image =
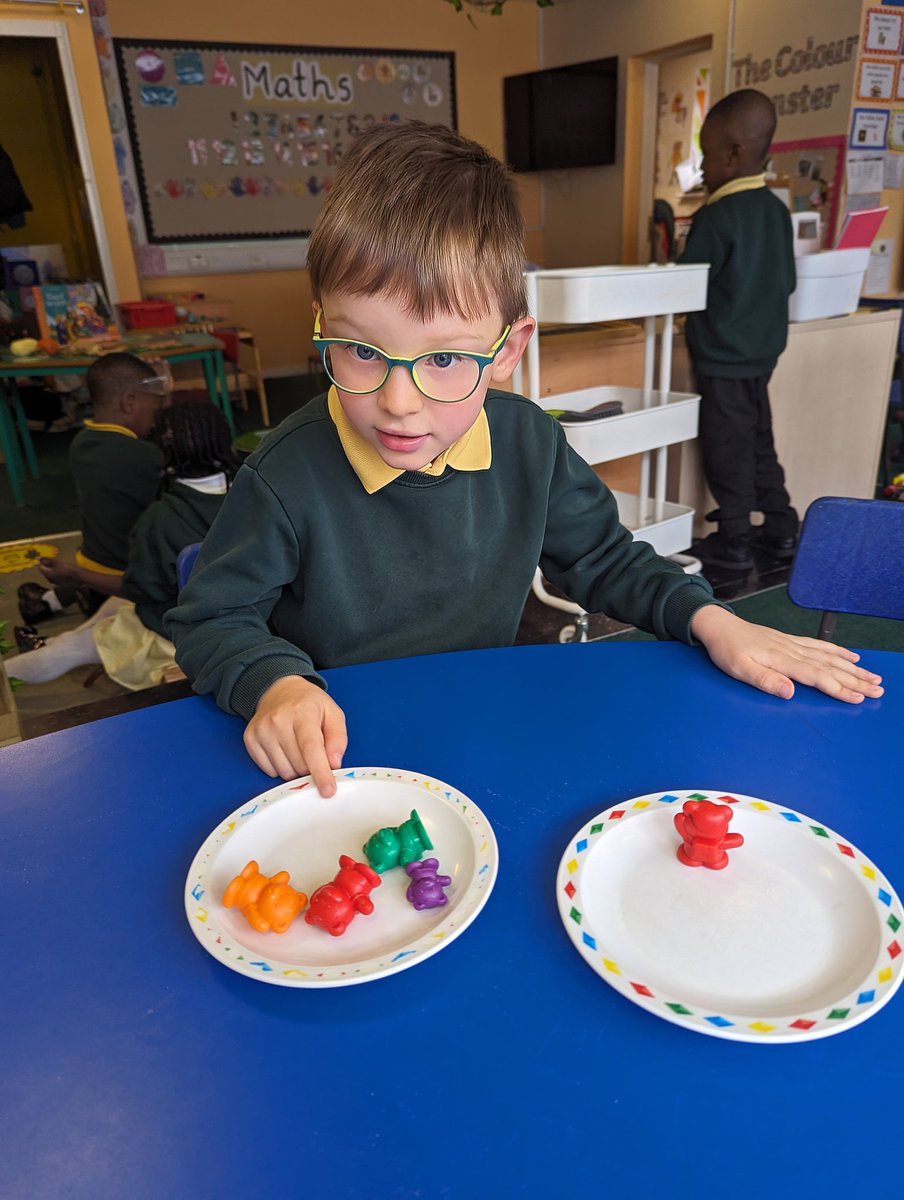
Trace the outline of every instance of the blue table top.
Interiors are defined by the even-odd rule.
[[[349,716],[348,765],[390,765],[443,779],[473,798],[493,822],[501,854],[497,886],[477,920],[443,951],[395,976],[353,987],[305,990],[268,986],[229,970],[203,951],[186,923],[182,886],[196,850],[222,817],[271,785],[244,754],[239,721],[194,697],[69,730],[0,750],[2,871],[5,1153],[0,1158],[0,1194],[31,1197],[336,1196],[346,1198],[625,1195],[691,1197],[713,1188],[725,1195],[890,1196],[899,1192],[898,1140],[904,1007],[900,994],[864,1024],[823,1040],[780,1046],[750,1045],[697,1034],[657,1019],[618,995],[580,960],[561,925],[555,895],[556,866],[570,837],[594,814],[632,797],[661,790],[710,789],[743,793],[794,808],[837,830],[902,886],[904,814],[900,799],[904,656],[869,651],[863,661],[886,676],[887,697],[847,707],[803,688],[786,704],[722,676],[700,651],[674,643],[524,647],[402,660],[326,672],[332,693]]]

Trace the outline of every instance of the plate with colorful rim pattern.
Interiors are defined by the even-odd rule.
[[[378,979],[408,968],[446,947],[476,918],[492,892],[498,865],[497,843],[488,819],[472,800],[451,786],[428,776],[389,768],[361,767],[336,771],[337,794],[325,800],[309,778],[284,783],[248,801],[217,825],[197,852],[185,882],[185,905],[189,924],[202,946],[222,964],[253,979],[289,987],[336,987]],[[225,908],[220,901],[229,883],[252,858],[268,876],[287,869],[292,886],[310,895],[322,884],[334,880],[342,853],[366,863],[363,845],[376,830],[405,822],[415,808],[435,848],[424,855],[438,858],[440,873],[451,877],[446,906],[417,911],[405,898],[410,879],[402,867],[386,870],[371,894],[374,913],[357,916],[339,938],[306,923],[302,913],[284,934],[255,932],[237,908]]]
[[[879,868],[853,845],[819,822],[773,802],[721,792],[681,791],[646,795],[609,808],[584,825],[568,845],[557,871],[557,900],[564,927],[581,956],[614,989],[649,1012],[690,1030],[735,1040],[762,1043],[805,1041],[845,1031],[877,1013],[902,983],[904,936],[901,900]],[[729,852],[729,864],[724,870],[690,869],[678,861],[674,817],[687,799],[730,804],[734,811],[730,832],[743,834],[744,845]]]

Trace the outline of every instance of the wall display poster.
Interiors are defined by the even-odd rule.
[[[874,209],[881,205],[881,192],[873,193],[848,193],[845,197],[845,216],[851,213]]]
[[[900,189],[904,184],[904,155],[887,152],[884,156],[883,177],[883,188],[894,189]]]
[[[864,295],[881,295],[889,291],[896,241],[893,237],[877,240],[872,245],[863,291]]]
[[[896,153],[904,153],[904,108],[891,109],[891,119],[888,140],[888,149]]]
[[[846,189],[848,194],[860,194],[881,191],[883,185],[885,153],[879,151],[861,152],[852,151],[848,154],[846,164]]]
[[[885,109],[874,109],[854,108],[852,118],[850,138],[850,148],[860,150],[885,148],[889,122],[889,112]]]
[[[377,123],[415,119],[456,127],[454,60],[453,53],[123,39],[115,39],[115,49],[148,239],[152,243],[307,236],[332,182],[337,162],[355,134]]]
[[[861,100],[876,101],[889,101],[894,97],[898,65],[896,61],[863,59],[859,67],[857,87],[857,98]]]
[[[704,121],[710,106],[710,86],[711,68],[707,66],[698,68],[695,73],[695,83],[691,133],[691,155],[697,168],[702,160],[702,151],[700,145],[700,135]]]
[[[904,17],[901,13],[889,12],[887,8],[870,8],[866,10],[862,47],[864,54],[886,54],[895,56],[899,54],[904,38]]]
[[[844,177],[846,140],[842,135],[773,143],[769,152],[769,169],[790,192],[790,207],[793,212],[819,212],[821,216],[821,230],[822,248],[830,247],[833,243]]]

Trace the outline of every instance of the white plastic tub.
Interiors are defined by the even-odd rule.
[[[797,322],[849,315],[857,310],[870,253],[869,248],[824,251],[796,258],[797,286],[789,301],[789,320]]]
[[[652,266],[605,266],[543,270],[527,273],[529,297],[532,278],[537,283],[536,314],[543,323],[581,324],[696,311],[705,309],[709,264],[697,264]]]
[[[613,490],[621,522],[633,533],[635,540],[649,542],[658,554],[665,556],[681,553],[689,548],[693,539],[694,509],[670,502],[640,497],[634,494]]]
[[[700,397],[696,394],[668,392],[665,404],[660,403],[660,393],[653,392],[651,406],[643,408],[643,389],[615,386],[602,386],[568,393],[554,394],[543,398],[543,409],[582,411],[602,402],[617,400],[622,403],[623,413],[594,421],[569,424],[565,418],[561,420],[568,442],[577,453],[589,463],[600,463],[693,439],[697,436]]]

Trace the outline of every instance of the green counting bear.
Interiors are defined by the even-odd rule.
[[[386,827],[379,830],[371,836],[363,846],[363,850],[372,869],[381,874],[389,869],[419,860],[423,855],[424,851],[433,849],[433,845],[416,810],[411,809],[410,819],[395,827]]]

